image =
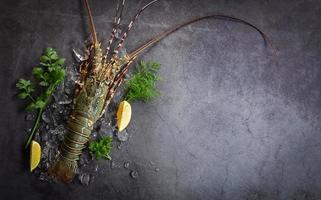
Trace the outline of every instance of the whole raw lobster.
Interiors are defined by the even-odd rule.
[[[147,41],[127,55],[119,56],[119,52],[123,46],[125,40],[134,23],[142,12],[148,7],[159,0],[154,0],[143,6],[130,22],[126,29],[121,32],[121,36],[114,48],[111,48],[113,43],[116,39],[116,34],[119,29],[123,8],[126,0],[119,1],[116,12],[114,25],[106,49],[102,49],[101,45],[98,40],[91,11],[87,0],[84,0],[88,14],[91,28],[92,42],[88,47],[89,56],[87,60],[83,61],[80,65],[80,77],[74,93],[74,104],[73,110],[67,122],[66,128],[67,132],[60,148],[60,152],[56,160],[50,167],[49,172],[54,178],[67,183],[72,181],[77,167],[77,162],[81,153],[89,139],[94,124],[104,113],[116,90],[122,82],[127,71],[131,64],[143,50],[149,47],[170,34],[183,27],[198,21],[209,18],[218,18],[231,20],[240,22],[250,26],[260,33],[265,41],[266,37],[265,34],[253,25],[243,20],[230,16],[219,14],[212,14],[190,20],[175,26],[159,34]]]

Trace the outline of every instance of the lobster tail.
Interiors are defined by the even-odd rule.
[[[51,166],[49,169],[49,172],[50,176],[59,181],[66,183],[70,183],[73,179],[75,175],[75,172],[77,168],[77,162],[75,161],[70,161],[63,158],[60,154],[57,159]]]
[[[66,126],[67,130],[65,137],[60,149],[61,151],[57,159],[53,164],[49,171],[50,175],[54,178],[60,181],[67,183],[72,181],[74,176],[75,176],[75,172],[77,168],[77,162],[82,151],[85,147],[85,145],[89,140],[92,129],[93,122],[90,118],[86,113],[82,113],[76,110],[75,110],[69,119]]]

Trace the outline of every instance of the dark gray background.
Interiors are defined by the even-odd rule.
[[[104,161],[101,165],[106,167],[90,186],[85,187],[77,183],[69,185],[40,182],[23,165],[22,145],[26,139],[23,103],[14,98],[15,93],[14,84],[19,77],[31,77],[31,68],[37,64],[38,57],[47,46],[55,47],[60,54],[67,58],[67,65],[73,62],[71,48],[85,40],[89,35],[84,11],[80,1],[63,0],[2,0],[0,4],[0,53],[1,87],[0,182],[0,199],[216,199],[321,199],[321,111],[320,74],[321,58],[321,0],[287,0],[283,1],[257,0],[189,0],[177,1],[163,0],[145,11],[129,35],[126,46],[130,50],[160,31],[189,18],[212,12],[220,12],[240,17],[254,23],[268,34],[278,51],[274,57],[270,47],[265,47],[259,34],[247,26],[236,23],[211,19],[191,25],[168,37],[144,53],[139,59],[159,61],[162,65],[160,72],[164,80],[158,84],[162,97],[151,103],[133,103],[134,116],[128,130],[131,136],[123,149],[113,151],[112,155],[120,165],[125,161],[131,161],[131,168],[139,172],[139,179],[131,179],[127,169],[109,169],[109,163]],[[91,4],[100,39],[109,36],[116,1],[91,0]],[[126,5],[125,23],[147,0],[130,0]],[[161,168],[157,174],[154,170],[155,166]]]

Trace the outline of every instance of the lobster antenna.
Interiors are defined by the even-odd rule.
[[[186,26],[201,20],[211,18],[216,18],[226,20],[231,20],[237,22],[242,23],[253,28],[254,29],[261,35],[263,39],[265,44],[269,43],[271,47],[273,47],[267,35],[257,27],[254,25],[242,19],[227,15],[221,14],[212,14],[192,19],[177,25],[155,36],[149,40],[144,43],[129,54],[129,57],[132,58],[136,57],[143,51],[147,48],[164,38],[174,32]]]
[[[88,0],[85,0],[85,3],[86,7],[90,22],[91,31],[94,43],[98,43],[96,31],[93,19],[91,12],[90,6],[89,5]]]
[[[133,24],[137,19],[139,16],[146,8],[160,0],[154,0],[152,1],[151,1],[140,9],[139,11],[133,18],[130,22],[126,30],[122,35],[122,38],[121,38],[119,43],[117,47],[115,49],[113,53],[113,54],[117,54],[119,50],[122,46],[125,40],[128,35],[128,34],[131,29]]]
[[[119,0],[118,3],[115,16],[114,20],[114,24],[108,44],[106,49],[106,53],[104,57],[107,58],[107,57],[109,53],[109,51],[111,47],[111,45],[115,37],[115,35],[119,27],[122,15],[124,5],[126,0],[122,0],[121,8],[119,16],[118,15],[119,9],[120,7]]]
[[[147,48],[174,32],[186,26],[201,20],[211,18],[216,18],[228,20],[233,20],[233,21],[242,23],[251,27],[257,31],[261,35],[264,40],[265,44],[267,43],[274,49],[271,42],[270,41],[266,34],[257,27],[254,25],[244,20],[231,16],[220,14],[210,14],[212,15],[208,15],[201,17],[195,18],[182,23],[170,28],[159,34],[155,36],[141,45],[128,55],[128,63],[126,63],[124,67],[118,72],[115,78],[112,83],[111,87],[113,92],[113,94],[106,95],[112,97],[115,92],[121,83],[123,82],[125,74],[126,74],[132,62],[136,59],[139,54]]]
[[[147,48],[174,32],[186,26],[204,19],[213,18],[223,19],[228,20],[232,20],[236,22],[242,23],[251,27],[257,31],[261,35],[263,39],[265,44],[268,44],[274,49],[267,35],[257,27],[254,25],[242,19],[237,18],[232,16],[220,14],[212,14],[192,19],[177,25],[155,36],[149,40],[144,43],[133,51],[128,55],[128,60],[131,62],[136,59],[139,54]],[[116,76],[116,80],[114,82],[118,85],[121,83],[130,65],[129,64],[124,66]]]

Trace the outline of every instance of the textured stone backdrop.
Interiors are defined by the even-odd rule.
[[[88,37],[87,21],[81,1],[45,0],[1,0],[0,5],[0,73],[1,88],[0,137],[0,199],[149,199],[224,199],[228,200],[287,199],[321,199],[321,95],[320,91],[321,81],[321,2],[317,0],[263,0],[259,1],[251,0],[163,0],[146,10],[131,32],[126,44],[128,50],[132,49],[155,34],[177,23],[192,17],[213,12],[220,12],[240,17],[258,26],[268,34],[278,51],[274,56],[270,47],[265,46],[259,34],[249,27],[236,23],[211,19],[193,24],[168,37],[144,53],[140,59],[157,61],[162,64],[160,73],[164,80],[157,84],[162,93],[162,97],[151,103],[133,103],[133,118],[128,130],[131,137],[121,150],[115,149],[112,154],[116,162],[130,161],[130,168],[139,171],[138,179],[131,179],[127,169],[110,169],[108,162],[102,162],[103,169],[92,185],[85,187],[77,183],[71,185],[53,184],[38,181],[23,164],[22,144],[26,139],[23,103],[14,99],[14,84],[19,77],[31,77],[31,68],[37,64],[37,59],[46,46],[52,46],[67,59],[67,65],[73,62],[71,48],[78,45]],[[100,39],[106,39],[110,33],[116,1],[91,0],[91,5]],[[148,0],[130,0],[126,5],[124,23]],[[155,172],[154,167],[158,167],[161,171]]]

